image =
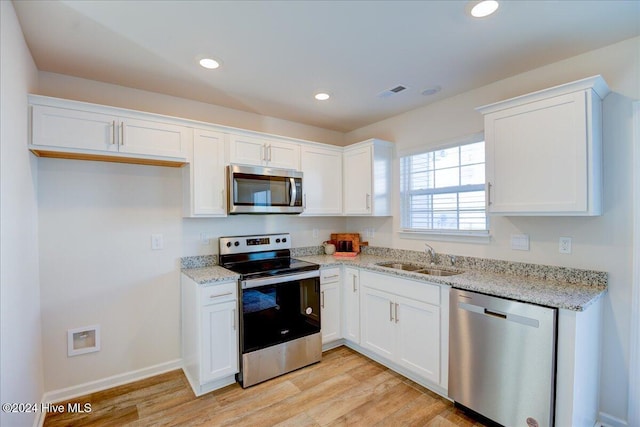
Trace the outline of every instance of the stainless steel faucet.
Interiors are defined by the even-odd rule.
[[[436,252],[429,244],[425,243],[425,252],[429,255],[429,259],[431,264],[435,264],[437,254],[436,253]]]

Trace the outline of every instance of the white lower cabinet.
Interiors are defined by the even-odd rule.
[[[360,343],[360,296],[359,269],[350,267],[345,267],[344,271],[343,288],[343,337],[348,341],[358,344]]]
[[[201,286],[183,274],[181,281],[182,303],[182,348],[183,370],[196,396],[200,395],[235,382],[235,374],[239,371],[237,282],[233,281],[207,286]]]
[[[360,343],[362,347],[428,381],[446,388],[441,375],[442,345],[442,323],[440,305],[440,286],[367,271],[361,271],[360,275],[361,291],[361,339]]]
[[[342,337],[341,330],[341,311],[340,280],[341,276],[339,267],[322,269],[320,278],[321,290],[321,323],[322,343],[324,347],[330,348],[332,343],[336,342]]]

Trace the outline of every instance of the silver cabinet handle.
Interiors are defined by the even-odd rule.
[[[225,204],[226,206],[225,199],[225,190],[221,190],[221,206],[219,206],[223,209],[221,210],[225,210]]]
[[[303,196],[303,210],[306,210],[307,203],[306,200],[306,192]]]
[[[268,147],[268,161],[271,161],[272,159],[272,155],[271,144],[269,144]]]
[[[262,160],[266,162],[267,160],[267,146],[268,145],[264,144],[263,145],[261,148],[261,154]]]
[[[366,196],[366,209],[369,210],[371,209],[371,195],[367,193]]]
[[[323,290],[321,293],[321,308],[325,308],[325,293]]]
[[[225,296],[232,295],[233,295],[233,292],[228,292],[228,293],[213,295],[209,296],[210,299],[213,299]]]
[[[116,121],[114,120],[112,121],[111,136],[111,145],[115,145],[116,131]]]
[[[334,275],[322,277],[325,279],[329,279],[338,278],[339,276],[339,274]]]
[[[492,184],[489,182],[487,182],[486,187],[486,201],[487,207],[491,205],[492,204],[491,199],[491,190]]]
[[[124,131],[124,122],[121,122],[120,125],[120,145],[123,146],[125,145],[124,136],[125,136]]]
[[[354,274],[352,277],[353,292],[355,292],[353,293],[357,292],[356,281],[356,277]]]
[[[399,319],[398,314],[398,303],[395,303],[395,323],[398,323]]]
[[[232,309],[232,326],[233,330],[236,330],[236,308]]]
[[[393,302],[391,301],[389,301],[389,311],[390,321],[392,322],[394,320],[393,315]]]

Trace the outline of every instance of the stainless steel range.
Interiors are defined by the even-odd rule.
[[[290,234],[277,234],[224,237],[219,238],[220,254],[220,265],[240,274],[239,282],[240,342],[240,371],[237,380],[245,388],[321,360],[322,349],[320,329],[320,300],[319,265],[295,259],[290,256],[291,241]]]

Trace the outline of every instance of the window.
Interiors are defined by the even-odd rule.
[[[400,162],[401,206],[401,227],[404,231],[477,232],[487,230],[487,220],[485,204],[485,160],[484,141],[480,141],[432,151],[401,157]]]

